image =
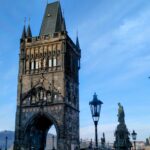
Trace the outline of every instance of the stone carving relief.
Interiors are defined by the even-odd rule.
[[[32,87],[28,92],[22,94],[22,105],[25,106],[29,106],[34,105],[39,106],[46,105],[56,102],[61,101],[63,100],[63,96],[61,94],[52,84],[48,82],[49,86],[45,87],[44,84],[45,86],[45,80],[46,80],[44,76],[42,74],[42,76],[39,80],[39,82]]]

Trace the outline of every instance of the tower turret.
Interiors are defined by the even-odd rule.
[[[26,28],[24,24],[22,35],[21,39],[25,39],[27,34],[26,33]]]
[[[27,30],[27,38],[32,38],[32,34],[30,26],[30,25],[29,23]]]
[[[79,38],[78,39],[78,35],[77,33],[76,41],[76,45],[78,49],[80,49]]]

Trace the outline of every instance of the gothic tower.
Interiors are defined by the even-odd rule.
[[[16,124],[15,133],[14,150],[28,150],[32,149],[37,150],[44,150],[46,143],[46,138],[48,130],[54,125],[56,129],[57,135],[57,150],[70,150],[79,149],[79,76],[80,62],[81,52],[78,37],[75,45],[67,33],[65,22],[61,9],[60,3],[58,1],[47,5],[44,16],[39,36],[33,37],[32,36],[30,25],[28,25],[27,31],[24,25],[22,36],[20,42],[19,68],[18,81],[17,101]]]

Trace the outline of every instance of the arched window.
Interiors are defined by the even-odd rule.
[[[49,67],[52,67],[52,60],[53,59],[49,58]]]
[[[32,59],[31,64],[31,70],[35,69],[34,68],[34,61]]]
[[[44,57],[43,64],[43,68],[46,68],[46,59]]]
[[[39,67],[39,63],[37,59],[35,62],[35,69],[38,69]]]
[[[53,65],[54,67],[57,66],[57,60],[55,56],[53,59]]]

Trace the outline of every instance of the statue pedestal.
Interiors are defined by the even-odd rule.
[[[115,136],[116,140],[115,139],[114,146],[115,150],[131,150],[132,145],[129,138],[130,133],[129,132],[127,128],[125,123],[119,123],[119,126],[118,124],[117,128],[115,132]]]

